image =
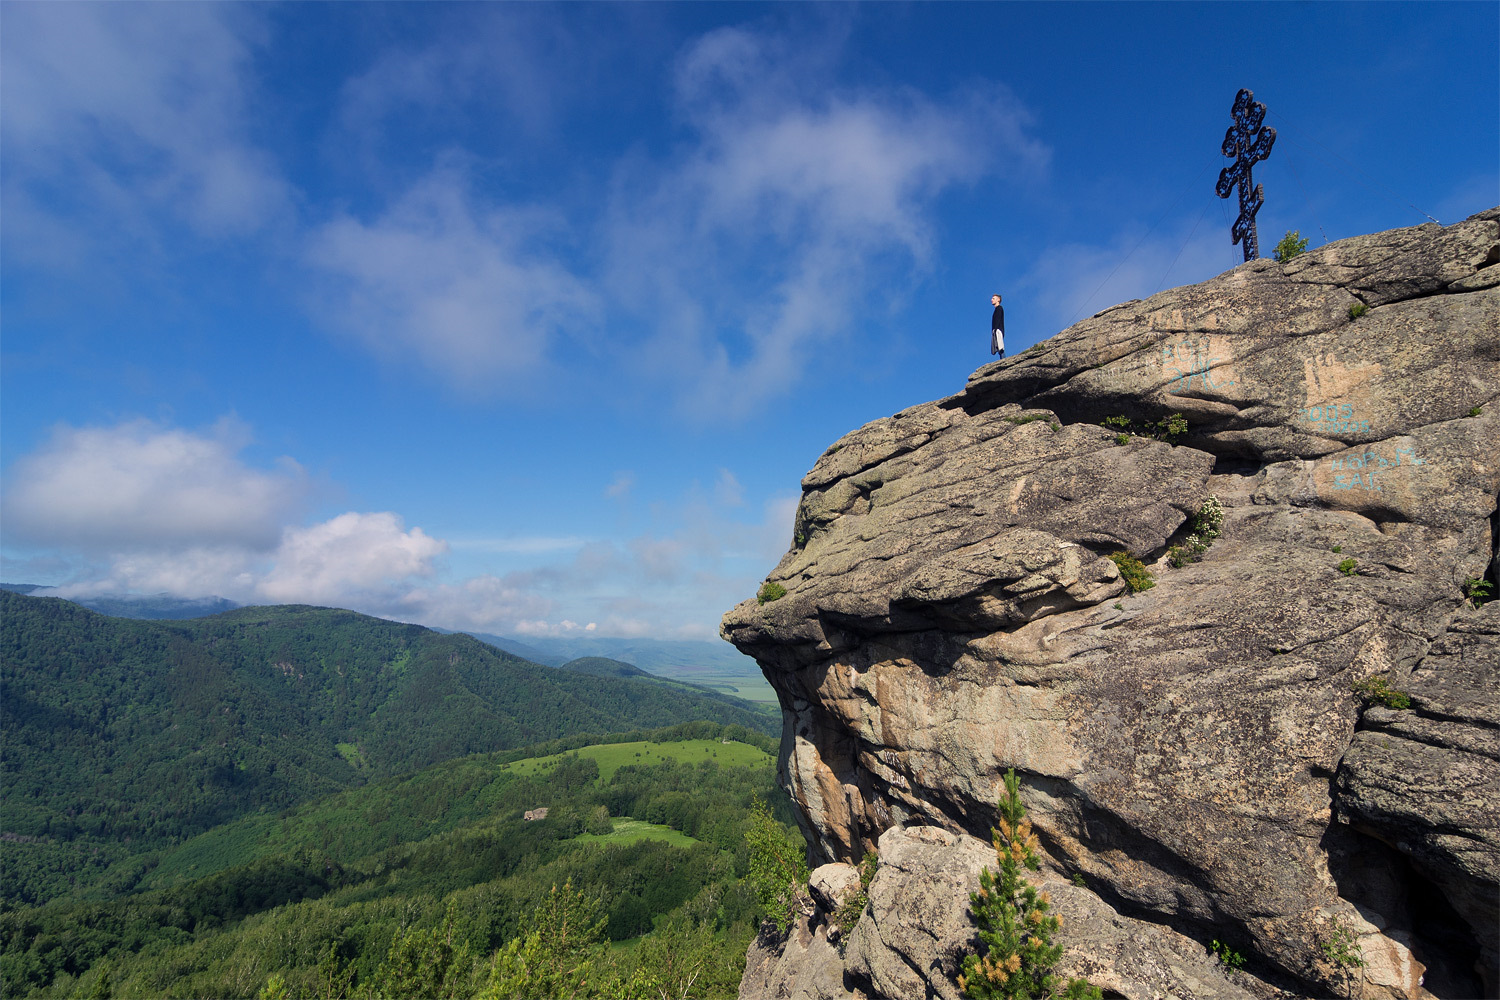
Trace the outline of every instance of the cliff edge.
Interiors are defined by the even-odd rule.
[[[957,997],[956,964],[972,938],[967,895],[994,854],[988,843],[1000,774],[1014,767],[1045,852],[1069,951],[1063,968],[1124,997],[1348,996],[1401,997],[1500,997],[1500,600],[1479,606],[1466,595],[1500,571],[1500,208],[1445,228],[1432,224],[1340,241],[1285,262],[1254,260],[1208,281],[1113,307],[1016,356],[979,368],[960,393],[868,424],[832,444],[804,479],[793,545],[768,578],[785,596],[740,604],[723,617],[722,635],[760,663],[784,710],[780,779],[795,800],[813,864],[849,864],[880,843],[870,903],[854,932],[834,948],[828,892],[816,893],[790,935],[753,944],[741,996]],[[1155,585],[1132,593],[1111,555],[1125,551],[1144,561]],[[1342,933],[1358,940],[1365,967],[1334,962],[1326,945]],[[1218,939],[1248,959],[1240,973],[1218,965],[1207,946]],[[1222,529],[1210,540],[1197,518],[1210,496],[1223,507]]]

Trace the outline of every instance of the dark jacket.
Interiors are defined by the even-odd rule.
[[[991,328],[993,330],[998,330],[1004,332],[1004,313],[1003,306],[997,305],[994,309]]]

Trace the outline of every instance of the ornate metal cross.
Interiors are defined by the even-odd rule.
[[[1226,132],[1221,151],[1223,156],[1235,158],[1235,162],[1221,171],[1216,187],[1218,197],[1228,198],[1233,188],[1238,184],[1240,213],[1232,227],[1232,243],[1242,244],[1245,262],[1259,257],[1255,217],[1263,202],[1263,186],[1258,184],[1251,188],[1251,166],[1268,157],[1276,137],[1276,129],[1262,126],[1267,111],[1265,104],[1253,101],[1253,93],[1248,89],[1240,89],[1232,107],[1234,122]]]

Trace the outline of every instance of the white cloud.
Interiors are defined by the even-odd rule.
[[[6,533],[14,540],[92,550],[138,546],[272,548],[277,544],[283,523],[300,509],[308,492],[307,478],[300,466],[287,457],[273,470],[251,468],[237,456],[249,442],[247,429],[236,421],[225,419],[205,434],[166,428],[141,419],[112,427],[58,427],[42,449],[17,461],[11,469],[4,498]]]
[[[6,150],[5,200],[22,211],[7,218],[8,244],[24,254],[33,240],[44,248],[118,238],[155,244],[159,239],[155,214],[162,211],[210,237],[238,237],[258,230],[289,211],[288,189],[274,161],[247,138],[248,110],[256,98],[250,79],[250,59],[264,32],[252,9],[227,5],[71,4],[6,4],[0,82],[5,94],[5,113],[0,128]]]
[[[593,621],[583,625],[567,619],[555,623],[542,620],[516,622],[513,631],[522,636],[540,636],[551,637],[593,633],[599,628]]]
[[[322,225],[310,235],[306,259],[321,274],[320,309],[381,356],[402,360],[413,357],[469,392],[483,392],[499,383],[514,387],[546,366],[549,348],[564,329],[580,333],[594,322],[597,306],[593,293],[542,245],[558,221],[538,212],[519,208],[482,208],[472,200],[460,171],[444,168],[430,174],[375,220],[366,222],[347,215]]]
[[[598,38],[592,38],[589,24],[550,18],[522,5],[472,5],[449,9],[450,20],[438,30],[437,40],[420,47],[393,47],[381,52],[368,69],[344,82],[337,112],[341,150],[356,145],[369,157],[372,169],[384,170],[377,151],[394,139],[391,122],[414,112],[426,118],[464,117],[478,101],[487,120],[503,115],[503,133],[514,137],[518,127],[531,139],[546,133],[570,93],[587,86],[586,75]]]
[[[666,166],[633,162],[622,168],[605,244],[610,251],[607,285],[616,301],[660,331],[631,353],[643,380],[673,379],[695,413],[742,415],[764,400],[788,391],[817,355],[871,312],[864,304],[877,289],[885,296],[910,286],[928,265],[938,236],[933,219],[940,195],[1005,166],[1012,176],[1037,172],[1047,161],[1047,149],[1026,135],[1027,113],[1003,87],[936,100],[911,91],[841,90],[820,76],[820,61],[782,38],[725,28],[702,38],[682,55],[677,77],[679,106],[694,132],[688,151]]]
[[[307,525],[300,521],[307,477],[290,458],[271,470],[255,469],[239,458],[249,431],[229,419],[199,434],[138,420],[108,428],[60,428],[46,445],[13,465],[5,493],[6,564],[71,579],[52,593],[70,598],[112,593],[167,593],[188,598],[217,595],[247,604],[302,603],[337,607],[440,627],[529,635],[584,633],[710,637],[723,610],[748,594],[789,545],[796,496],[777,496],[751,507],[734,472],[722,468],[709,488],[692,487],[677,501],[652,504],[650,527],[624,538],[480,538],[460,543],[473,550],[541,566],[452,580],[443,557],[453,546],[390,512],[349,511]]]
[[[432,576],[434,559],[448,550],[447,543],[427,536],[419,527],[406,531],[399,516],[389,512],[373,513],[349,512],[308,528],[287,528],[275,556],[273,569],[258,581],[256,591],[272,603],[340,604],[415,576]]]

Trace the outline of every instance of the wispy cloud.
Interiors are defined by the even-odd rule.
[[[1023,175],[1044,168],[1048,149],[1027,134],[1027,112],[1010,93],[997,85],[938,99],[908,90],[842,89],[825,76],[827,59],[808,57],[809,42],[732,27],[707,34],[683,53],[677,71],[677,100],[692,139],[670,163],[631,161],[621,167],[605,242],[609,252],[606,284],[615,299],[636,315],[652,316],[655,333],[631,352],[634,367],[648,384],[670,379],[690,413],[742,417],[763,401],[789,391],[818,358],[870,316],[872,292],[909,287],[930,264],[936,240],[935,205],[944,192],[1002,167]]]
[[[24,260],[40,256],[51,266],[63,263],[58,246],[104,253],[163,245],[162,219],[173,219],[212,239],[246,236],[286,217],[291,205],[288,186],[274,160],[248,138],[249,110],[255,95],[250,72],[251,54],[265,35],[255,10],[231,5],[134,5],[74,3],[6,5],[0,75],[6,106],[0,130],[6,150],[7,245]]]
[[[320,278],[318,312],[380,355],[397,361],[414,357],[470,393],[520,387],[521,379],[547,367],[549,347],[565,331],[580,332],[592,322],[597,309],[595,296],[546,245],[562,228],[558,219],[541,210],[484,206],[472,197],[462,171],[445,167],[428,176],[385,211],[368,221],[345,215],[319,226],[308,239],[307,259]]]
[[[577,550],[589,541],[579,536],[507,536],[488,538],[461,537],[448,539],[449,545],[455,550],[510,554],[533,554]]]

